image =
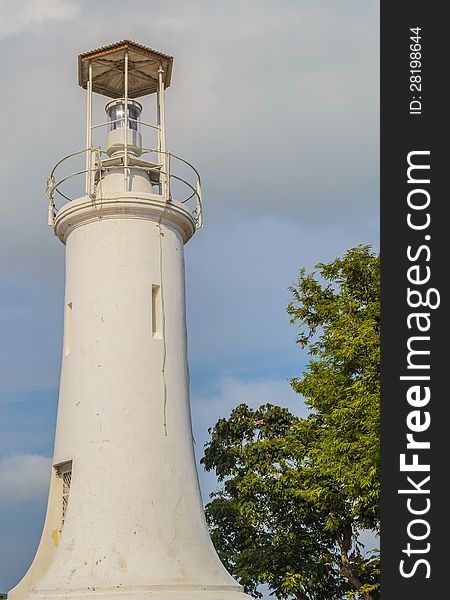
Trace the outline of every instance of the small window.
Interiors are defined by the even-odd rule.
[[[71,346],[72,324],[72,301],[66,305],[65,315],[64,332],[64,356],[68,356],[70,354]]]
[[[71,471],[67,471],[62,475],[63,483],[63,492],[62,499],[63,503],[62,510],[62,527],[64,523],[67,511],[69,497],[71,481],[72,473]]]
[[[160,286],[156,285],[152,285],[152,307],[151,311],[152,329],[152,333],[153,337],[157,338],[161,338],[162,332],[162,314],[161,293]]]
[[[62,495],[61,518],[61,526],[60,530],[62,531],[66,517],[69,499],[71,485],[72,473],[72,461],[67,461],[67,462],[56,466],[55,468],[57,477],[61,478],[62,488]]]

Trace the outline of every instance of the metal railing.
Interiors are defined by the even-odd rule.
[[[141,170],[148,173],[150,179],[157,190],[156,195],[166,202],[179,202],[187,207],[195,222],[196,228],[202,227],[202,200],[200,175],[193,165],[184,159],[170,152],[152,148],[143,148],[141,155],[135,164],[111,164],[109,157],[103,160],[107,154],[105,149],[100,146],[85,149],[69,154],[56,163],[47,179],[46,195],[49,203],[48,212],[48,224],[53,227],[59,209],[54,201],[57,195],[68,201],[83,195],[77,189],[72,195],[67,189],[65,184],[83,175],[86,175],[86,194],[93,200],[102,200],[101,181],[106,169],[110,171],[115,170],[126,173],[125,181],[128,181],[127,170]],[[65,174],[61,172],[70,160],[87,155],[85,164],[93,167],[81,168]],[[173,172],[173,165],[180,166],[189,174],[185,177]],[[154,154],[157,158],[154,163],[141,160],[141,156]],[[187,178],[192,175],[191,181]]]

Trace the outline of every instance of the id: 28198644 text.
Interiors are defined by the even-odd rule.
[[[409,79],[410,83],[410,89],[411,97],[409,105],[409,113],[412,115],[420,115],[422,112],[422,58],[421,27],[414,27],[410,29],[410,42],[409,65],[410,75]]]

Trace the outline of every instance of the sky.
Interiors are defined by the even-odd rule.
[[[172,83],[166,95],[167,142],[169,150],[188,159],[201,172],[204,198],[204,226],[186,246],[187,306],[193,425],[198,459],[208,438],[208,428],[242,402],[255,406],[268,402],[285,406],[301,416],[306,413],[300,397],[290,389],[289,378],[300,375],[308,358],[295,342],[296,332],[286,315],[290,285],[296,280],[298,269],[333,259],[360,242],[379,246],[379,8],[376,0],[227,0],[165,0],[127,0],[126,4],[117,0],[0,0],[0,76],[3,92],[0,224],[0,592],[8,590],[22,577],[34,555],[45,515],[52,452],[62,346],[62,318],[64,283],[64,248],[47,226],[45,180],[53,165],[64,155],[85,147],[85,92],[77,84],[77,54],[126,38],[175,56]],[[204,502],[216,485],[214,477],[198,468]]]

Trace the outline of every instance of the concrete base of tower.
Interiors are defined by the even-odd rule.
[[[118,586],[111,588],[87,588],[82,590],[40,591],[30,594],[29,600],[85,600],[89,599],[96,600],[253,600],[250,596],[244,593],[242,586],[206,586],[181,585],[177,586],[150,586],[122,589]]]

